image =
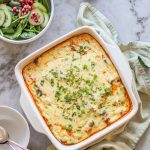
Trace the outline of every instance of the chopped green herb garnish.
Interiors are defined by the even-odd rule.
[[[83,46],[81,45],[79,49],[78,48],[77,52],[80,53],[87,49],[88,48],[90,47],[86,46]]]
[[[78,60],[78,58],[73,58],[72,61],[74,61]]]
[[[71,131],[73,128],[71,124],[69,124],[66,128],[67,131]]]
[[[41,80],[40,85],[43,86],[44,84],[44,80]]]
[[[59,98],[61,94],[60,91],[56,91],[55,96],[57,98]]]
[[[81,117],[82,115],[83,114],[79,114],[78,117]]]
[[[54,79],[50,79],[50,83],[53,88],[54,85]]]
[[[102,104],[99,104],[98,109],[99,107],[99,109],[103,107]]]
[[[77,128],[76,132],[77,131],[81,131],[81,128]]]
[[[68,119],[71,121],[74,119],[70,118]]]
[[[91,66],[93,67],[97,64],[95,62],[91,62]]]
[[[79,111],[80,110],[80,106],[78,105],[76,105],[76,107]]]
[[[50,70],[49,73],[50,73],[56,78],[58,78],[58,74],[55,70],[54,72],[54,69]]]
[[[97,79],[97,75],[95,74],[94,73],[93,79],[96,80]]]
[[[40,97],[43,95],[42,89],[41,91],[40,89],[35,83],[34,85],[34,89],[36,93],[37,96]]]
[[[85,70],[89,69],[88,68],[88,67],[85,63],[83,66],[84,71]]]
[[[76,116],[76,112],[73,112],[72,117],[75,116]]]
[[[68,116],[64,116],[64,119],[68,119]]]
[[[80,111],[82,112],[80,113],[85,114],[85,111],[83,110]]]

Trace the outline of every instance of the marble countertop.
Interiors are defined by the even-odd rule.
[[[0,41],[0,101],[0,105],[7,105],[12,107],[23,113],[19,103],[20,89],[16,80],[14,73],[14,68],[17,62],[29,54],[34,51],[62,35],[76,28],[77,27],[76,23],[76,19],[80,3],[83,1],[81,0],[54,0],[55,8],[54,18],[50,28],[48,30],[41,38],[29,44],[21,45],[15,45],[7,43]],[[112,23],[118,32],[120,37],[123,43],[127,43],[130,41],[140,40],[143,41],[150,42],[150,35],[149,37],[150,31],[150,0],[88,0],[85,2],[89,2],[98,9],[106,16],[112,21]],[[38,133],[30,126],[31,136],[29,147],[33,150],[46,150],[46,148],[50,143],[46,136],[42,135]],[[136,150],[147,150],[150,145],[150,127],[137,145]]]

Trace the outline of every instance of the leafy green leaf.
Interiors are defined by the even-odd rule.
[[[49,13],[50,11],[50,10],[47,0],[41,0],[41,3],[45,6],[48,11]]]
[[[17,39],[21,34],[25,26],[25,24],[22,24],[20,23],[17,28],[14,34],[4,34],[4,38],[5,37],[12,40],[15,39]]]
[[[10,26],[6,28],[3,28],[1,29],[4,35],[5,34],[11,34],[15,32],[15,30]]]
[[[21,32],[23,33],[19,36],[23,39],[28,39],[33,37],[37,34],[33,32]]]

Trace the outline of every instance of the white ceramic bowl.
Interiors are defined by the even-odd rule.
[[[124,57],[119,48],[115,45],[111,44],[111,42],[104,41],[94,30],[88,27],[81,27],[61,37],[49,44],[43,47],[30,55],[22,60],[18,63],[15,69],[15,73],[18,81],[20,85],[22,94],[20,102],[23,109],[33,127],[39,132],[40,132],[48,136],[48,137],[55,146],[57,149],[64,150],[75,150],[88,147],[89,146],[93,144],[93,143],[103,139],[105,135],[106,135],[120,127],[126,123],[134,116],[137,111],[138,107],[138,105],[132,90],[132,73],[127,62]],[[94,37],[103,47],[109,56],[118,71],[121,78],[125,87],[126,87],[128,94],[132,102],[133,107],[131,111],[126,115],[111,125],[99,132],[98,132],[85,140],[77,144],[71,145],[64,145],[57,140],[51,132],[45,122],[40,113],[35,105],[33,100],[25,84],[22,74],[22,70],[28,63],[32,61],[38,56],[47,50],[60,43],[71,37],[83,33],[87,33]]]
[[[50,14],[51,14],[48,22],[46,26],[40,33],[33,37],[29,39],[23,40],[11,40],[7,38],[0,36],[0,39],[9,43],[18,44],[22,44],[29,43],[37,39],[43,35],[49,27],[52,21],[54,13],[54,5],[53,0],[46,0],[51,2],[48,4],[52,6],[50,6],[51,10]]]
[[[23,116],[17,111],[15,109],[5,106],[0,106],[0,126],[3,126],[8,132],[11,140],[12,140],[18,143],[24,147],[26,148],[29,142],[30,134],[29,128],[27,123]],[[0,146],[0,150],[12,150],[8,144],[3,144],[1,145]],[[16,147],[16,150],[20,150],[20,149]]]

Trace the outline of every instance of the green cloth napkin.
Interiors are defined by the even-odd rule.
[[[77,22],[79,26],[89,26],[96,30],[99,35],[104,39],[104,41],[112,44],[116,44],[118,45],[128,61],[133,73],[134,78],[135,78],[136,85],[135,87],[133,82],[133,89],[137,100],[139,105],[139,108],[137,113],[135,117],[125,126],[121,128],[116,132],[114,134],[110,135],[100,142],[94,145],[87,149],[92,150],[112,149],[119,150],[131,150],[135,148],[135,146],[138,142],[148,127],[150,123],[150,81],[148,76],[147,71],[150,66],[150,43],[138,42],[130,42],[129,44],[125,45],[121,44],[118,37],[117,33],[111,24],[111,23],[103,14],[98,11],[88,3],[81,3],[77,19]]]

